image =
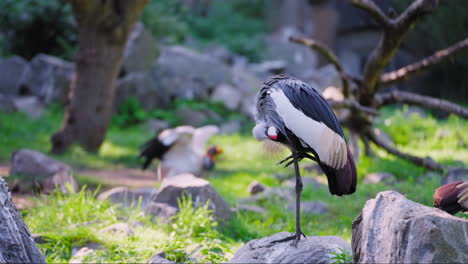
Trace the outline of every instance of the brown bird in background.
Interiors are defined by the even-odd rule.
[[[433,196],[434,198],[434,207],[438,208],[450,214],[455,214],[460,211],[464,212],[468,212],[468,180],[464,180],[446,184],[436,189]]]

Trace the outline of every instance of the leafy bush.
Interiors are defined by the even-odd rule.
[[[246,56],[254,61],[260,60],[263,46],[263,36],[267,30],[265,19],[265,13],[267,1],[261,0],[212,1],[209,5],[204,6],[204,3],[198,3],[196,7],[189,9],[178,0],[169,0],[167,1],[153,1],[143,10],[142,20],[145,24],[156,37],[161,38],[169,37],[173,42],[180,43],[189,35],[202,43],[215,42],[225,46],[233,52]]]
[[[196,110],[202,110],[209,109],[223,117],[224,120],[241,119],[242,115],[239,113],[228,111],[221,102],[203,101],[187,99],[181,99],[179,98],[174,101],[170,108],[166,109],[157,109],[149,111],[146,111],[135,97],[129,97],[119,108],[118,113],[114,115],[112,120],[113,124],[119,127],[130,127],[141,123],[151,118],[155,118],[167,121],[171,127],[182,124],[176,115],[176,109],[186,107]],[[215,123],[215,120],[207,120],[211,123]]]
[[[17,54],[27,59],[31,58],[38,53],[45,53],[58,56],[69,60],[75,52],[77,41],[76,25],[73,18],[71,6],[60,0],[34,1],[26,0],[2,0],[0,3],[0,31],[3,35],[3,55],[13,54]]]

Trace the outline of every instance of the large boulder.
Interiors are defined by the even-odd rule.
[[[37,247],[28,228],[24,222],[20,213],[18,213],[12,201],[6,182],[0,176],[0,263],[46,263],[45,259]]]
[[[336,257],[331,253],[340,253],[344,250],[351,253],[351,247],[346,241],[339,237],[333,236],[310,236],[305,239],[302,239],[298,242],[297,247],[292,246],[290,242],[277,243],[271,244],[271,242],[292,235],[287,232],[281,232],[268,237],[250,241],[237,251],[229,263],[332,263],[336,262],[331,258]]]
[[[159,48],[158,44],[156,40],[149,31],[145,29],[144,24],[139,21],[135,26],[133,30],[128,39],[127,44],[124,55],[122,66],[122,70],[125,74],[133,72],[144,72],[149,71],[157,58],[159,54]]]
[[[127,102],[128,98],[133,97],[137,100],[144,109],[149,110],[166,107],[169,105],[169,97],[167,93],[157,85],[157,82],[153,79],[149,73],[139,72],[134,72],[126,75],[117,81],[114,104],[114,109],[117,110],[123,104]]]
[[[77,191],[78,187],[77,183],[71,174],[72,170],[70,166],[61,162],[48,157],[45,155],[37,151],[26,149],[22,149],[12,153],[10,174],[13,178],[20,181],[15,185],[23,191],[30,191],[22,188],[34,187],[37,185],[41,186],[43,191],[47,193],[52,191],[55,188],[63,192],[67,192],[69,184],[74,191]]]
[[[206,99],[215,87],[220,84],[230,80],[230,70],[228,66],[216,59],[181,46],[169,46],[161,49],[161,54],[154,66],[152,70],[152,78],[157,81],[157,87],[161,88],[160,93],[168,95],[170,99],[174,98],[195,99]]]
[[[408,199],[403,195],[393,191],[386,191],[378,194],[376,198],[368,201],[360,214],[353,222],[352,247],[356,263],[468,263],[467,239],[468,235],[468,220],[452,216],[440,210],[421,205]]]
[[[243,99],[243,96],[240,90],[228,84],[221,84],[216,87],[213,92],[211,96],[211,101],[215,101],[222,102],[223,104],[228,110],[233,111],[238,109]]]
[[[59,58],[43,54],[39,54],[33,58],[24,74],[23,78],[20,85],[20,94],[25,95],[33,95],[38,97],[43,103],[49,103],[52,101],[65,102],[67,97],[69,85],[74,72],[74,64],[63,60]]]
[[[205,205],[209,200],[209,208],[213,210],[214,216],[218,221],[223,221],[229,219],[231,212],[231,208],[216,191],[207,180],[198,178],[191,174],[182,174],[173,177],[167,178],[163,181],[160,191],[153,200],[152,202],[168,204],[173,207],[178,208],[178,201],[183,195],[187,196],[191,196],[194,205],[198,207]]]
[[[20,85],[23,75],[29,67],[28,62],[24,59],[18,56],[13,56],[8,58],[0,60],[0,94],[11,95],[20,95]]]

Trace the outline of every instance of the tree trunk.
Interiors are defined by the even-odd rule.
[[[88,0],[70,0],[79,29],[79,50],[75,60],[76,64],[75,78],[70,87],[69,100],[61,130],[52,136],[52,153],[63,153],[73,143],[79,143],[85,150],[93,152],[98,150],[105,137],[111,115],[115,88],[115,82],[119,72],[126,43],[129,34],[133,28],[147,0],[106,0],[102,1]]]

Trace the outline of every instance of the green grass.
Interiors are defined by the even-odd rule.
[[[33,233],[44,233],[52,242],[40,246],[49,262],[67,262],[71,256],[71,248],[91,242],[99,242],[104,246],[84,260],[96,262],[141,262],[161,251],[165,251],[171,260],[182,262],[202,261],[207,262],[220,262],[228,260],[238,247],[249,240],[271,235],[279,231],[294,231],[294,212],[285,210],[285,202],[278,199],[259,202],[269,212],[265,215],[249,212],[239,212],[225,225],[219,226],[212,220],[210,212],[206,208],[192,209],[188,201],[183,201],[183,210],[171,224],[153,222],[136,209],[125,209],[96,200],[93,193],[82,191],[75,194],[64,196],[57,194],[44,198],[38,198],[37,206],[24,214],[27,223]],[[368,199],[374,198],[378,192],[393,189],[405,194],[408,198],[431,207],[433,190],[440,184],[440,177],[428,178],[426,170],[375,148],[376,157],[360,156],[358,170],[360,181],[367,174],[373,172],[391,172],[397,177],[398,183],[391,187],[383,184],[369,185],[359,184],[355,194],[343,197],[331,196],[326,187],[319,189],[304,189],[303,201],[319,200],[328,204],[329,210],[326,214],[318,216],[302,214],[302,230],[308,235],[336,235],[351,241],[351,224]],[[437,120],[429,114],[424,118],[414,115],[406,117],[403,110],[395,108],[384,108],[376,122],[376,126],[394,138],[395,145],[404,151],[421,156],[429,155],[444,164],[459,164],[468,162],[468,133],[468,121],[453,116],[443,120]],[[218,192],[235,208],[238,199],[249,196],[247,187],[254,179],[270,187],[277,187],[282,184],[273,175],[279,173],[293,177],[293,169],[282,168],[275,163],[287,154],[266,155],[261,143],[253,139],[249,132],[239,134],[216,136],[210,143],[218,144],[224,151],[214,170],[209,172],[208,179]],[[139,165],[137,158],[138,146],[153,135],[142,125],[124,128],[112,126],[103,145],[97,154],[90,154],[76,146],[62,156],[53,156],[78,168],[82,167],[98,169],[135,167]],[[12,151],[22,147],[47,152],[50,148],[49,136],[60,127],[62,115],[57,109],[50,109],[40,120],[30,120],[22,114],[0,114],[0,163],[8,161]],[[137,220],[145,224],[144,228],[135,228],[135,235],[131,238],[100,235],[97,230],[123,220],[129,222]],[[81,185],[86,184],[95,186],[100,183],[88,176],[77,175]],[[325,180],[322,176],[302,170],[303,176]],[[338,252],[335,261],[346,261],[349,257]]]

